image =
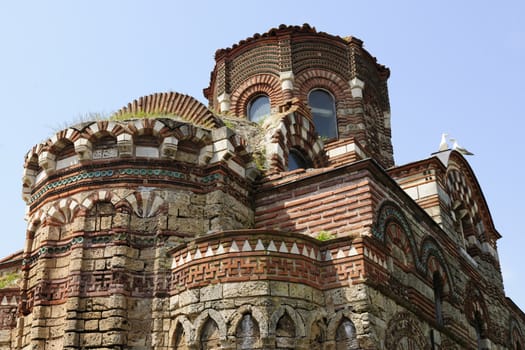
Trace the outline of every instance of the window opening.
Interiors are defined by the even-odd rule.
[[[250,121],[254,122],[258,122],[263,121],[265,117],[269,116],[271,111],[270,100],[267,95],[258,95],[249,102],[248,109],[248,117]]]
[[[320,137],[329,139],[337,137],[337,126],[335,104],[334,98],[327,91],[319,89],[311,91],[308,97],[308,103],[311,109],[314,123],[317,132]]]
[[[434,272],[433,277],[434,300],[435,312],[436,322],[437,320],[438,325],[443,326],[442,302],[443,294],[443,283],[440,275],[438,272]]]
[[[288,171],[295,170],[301,168],[305,169],[310,168],[312,167],[312,163],[308,158],[304,156],[302,152],[294,148],[293,148],[289,150],[288,165]]]
[[[476,334],[476,338],[478,347],[479,350],[483,349],[482,345],[483,333],[483,321],[481,315],[478,311],[475,312],[474,321],[474,326]]]

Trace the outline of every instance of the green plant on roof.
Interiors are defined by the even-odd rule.
[[[177,115],[176,114],[169,112],[156,111],[152,112],[140,111],[136,111],[138,112],[128,112],[116,114],[113,114],[109,119],[113,121],[120,121],[132,119],[142,119],[146,118],[165,117],[174,117]]]
[[[15,287],[17,283],[21,276],[18,272],[13,272],[0,277],[0,289],[4,288]]]
[[[316,238],[321,241],[325,241],[330,240],[336,238],[336,236],[330,232],[328,231],[323,230],[319,231]]]

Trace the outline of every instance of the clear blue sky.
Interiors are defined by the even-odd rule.
[[[525,187],[523,181],[525,142],[522,137],[525,124],[523,112],[525,67],[525,2],[521,1],[320,1],[153,1],[113,1],[105,0],[75,1],[17,1],[0,2],[0,97],[4,107],[2,111],[3,135],[0,141],[0,151],[2,162],[1,182],[4,188],[1,201],[2,237],[0,257],[23,247],[25,235],[24,204],[20,197],[23,156],[35,144],[49,137],[56,131],[90,113],[111,113],[134,99],[154,92],[173,91],[189,94],[204,102],[202,89],[207,87],[215,50],[227,47],[255,33],[261,33],[280,24],[310,24],[319,30],[342,36],[353,35],[363,40],[367,49],[392,71],[389,86],[391,104],[394,156],[398,165],[425,158],[438,149],[441,132],[447,132],[456,137],[462,145],[476,154],[469,159],[482,187],[497,228],[503,237],[498,243],[507,294],[525,310],[525,270],[521,267],[525,244],[525,230],[520,223],[524,210]]]

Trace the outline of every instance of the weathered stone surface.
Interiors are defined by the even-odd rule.
[[[435,156],[402,166],[394,166],[387,83],[389,70],[375,61],[358,39],[332,36],[305,25],[301,27],[282,26],[216,53],[217,64],[205,94],[220,116],[191,97],[175,93],[155,94],[135,100],[116,114],[130,119],[86,122],[57,133],[30,151],[25,160],[23,197],[28,205],[27,241],[23,251],[0,263],[0,280],[7,287],[0,289],[0,349],[232,349],[431,349],[465,349],[479,345],[488,349],[518,349],[525,344],[525,314],[505,297],[496,244],[499,237],[472,169],[458,151],[443,151]],[[254,98],[268,94],[270,114],[257,123],[246,118]],[[311,92],[325,94],[330,103],[322,108],[311,106]]]

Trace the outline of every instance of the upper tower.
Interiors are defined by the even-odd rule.
[[[363,148],[364,154],[378,161],[385,169],[394,165],[390,123],[390,112],[387,83],[390,72],[363,48],[363,41],[352,37],[343,38],[320,32],[306,24],[302,26],[288,26],[282,25],[263,34],[257,34],[229,48],[218,50],[215,55],[216,64],[211,74],[210,86],[203,90],[211,108],[224,114],[247,118],[253,121],[259,121],[267,115],[282,113],[284,106],[292,104],[299,106],[297,112],[314,124],[314,135],[323,140],[328,150],[334,141],[354,138]]]

